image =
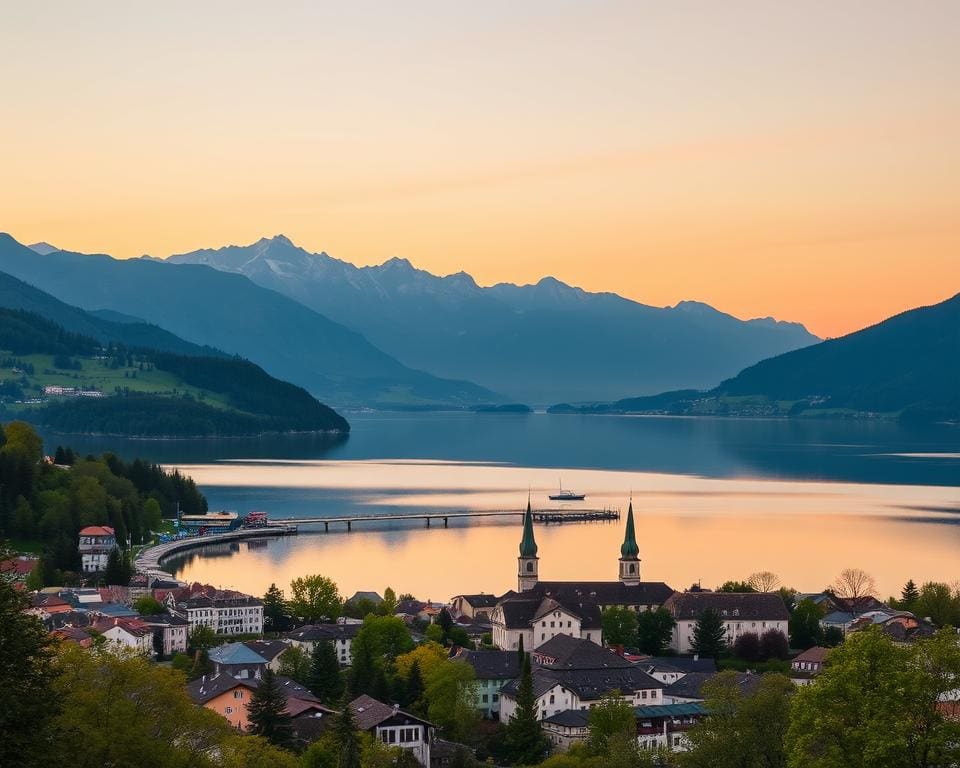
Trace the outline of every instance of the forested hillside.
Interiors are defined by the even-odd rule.
[[[168,473],[158,466],[137,459],[127,464],[112,454],[79,458],[63,448],[56,452],[58,461],[73,463],[69,466],[45,463],[43,441],[30,425],[16,421],[0,426],[0,539],[10,538],[17,542],[33,542],[42,547],[44,566],[52,580],[54,571],[78,571],[77,537],[80,529],[88,525],[108,525],[114,528],[118,542],[138,544],[148,540],[150,530],[157,530],[163,517],[175,517],[178,503],[184,513],[201,513],[207,510],[207,502],[192,480],[175,471]]]
[[[241,358],[190,356],[114,343],[103,346],[96,339],[67,331],[53,322],[30,312],[0,308],[0,350],[7,356],[0,359],[3,370],[0,396],[9,412],[64,432],[149,436],[235,436],[290,431],[349,431],[347,421],[299,387],[273,378],[257,366]],[[40,401],[45,387],[58,386],[101,393],[103,397],[77,396]]]

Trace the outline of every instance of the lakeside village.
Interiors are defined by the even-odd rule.
[[[517,588],[504,594],[459,594],[443,605],[392,592],[360,592],[343,601],[333,581],[318,575],[293,580],[288,595],[274,585],[263,598],[196,583],[183,584],[162,571],[140,568],[123,584],[110,583],[119,562],[116,534],[109,525],[82,528],[77,545],[84,573],[107,586],[26,590],[26,579],[34,565],[27,556],[5,560],[0,570],[25,598],[20,616],[40,623],[67,664],[134,677],[130,669],[147,664],[158,674],[181,676],[163,690],[179,704],[156,703],[184,734],[186,706],[222,723],[244,746],[207,746],[207,756],[239,754],[237,765],[367,766],[580,765],[666,766],[955,765],[960,753],[960,652],[954,630],[937,628],[955,620],[960,598],[943,585],[905,586],[900,600],[879,601],[867,573],[847,569],[832,590],[804,594],[785,589],[770,571],[708,591],[696,585],[680,592],[660,581],[641,581],[640,550],[631,500],[619,553],[611,553],[612,581],[541,581],[533,515],[528,502],[517,559]],[[869,758],[866,744],[882,726],[888,735],[885,753]],[[112,713],[116,703],[91,701],[89,689],[79,700]],[[917,738],[926,738],[927,761],[916,761]],[[195,515],[193,526],[212,516]]]

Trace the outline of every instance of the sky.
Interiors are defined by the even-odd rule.
[[[0,2],[0,229],[25,242],[44,240],[70,250],[158,256],[285,234],[302,246],[359,264],[375,264],[397,255],[438,274],[467,270],[480,284],[532,282],[547,274],[590,290],[609,290],[658,307],[695,298],[741,317],[769,316],[803,322],[819,336],[838,336],[913,306],[931,304],[960,291],[960,3],[951,2],[647,2],[294,2]]]

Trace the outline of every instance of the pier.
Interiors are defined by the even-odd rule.
[[[302,517],[286,518],[271,522],[268,527],[285,524],[306,525],[324,525],[324,531],[328,532],[331,526],[345,526],[347,531],[352,531],[354,523],[368,522],[425,521],[425,527],[430,528],[433,523],[441,524],[446,528],[451,520],[493,517],[522,517],[524,510],[501,510],[465,510],[445,512],[382,514],[324,517]],[[573,522],[584,522],[620,520],[620,509],[574,509],[554,508],[533,511],[532,515],[535,522],[550,524]]]
[[[161,566],[163,560],[175,554],[194,548],[225,542],[269,536],[278,536],[294,534],[298,531],[295,525],[277,522],[268,526],[255,528],[240,528],[227,532],[202,535],[165,542],[142,550],[133,562],[135,571],[142,574],[165,573]]]

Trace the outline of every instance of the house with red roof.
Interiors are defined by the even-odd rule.
[[[114,528],[107,526],[87,526],[80,531],[79,536],[78,550],[81,556],[82,571],[86,573],[95,573],[105,571],[110,552],[117,548],[116,538]]]

